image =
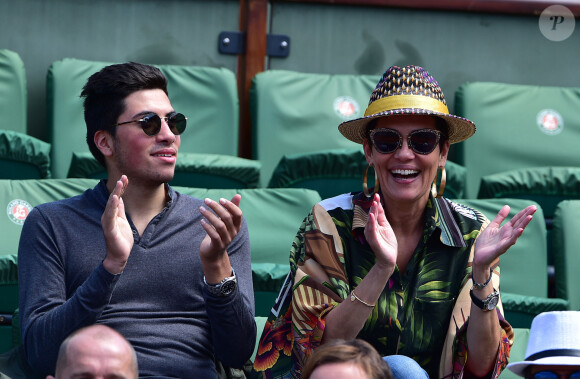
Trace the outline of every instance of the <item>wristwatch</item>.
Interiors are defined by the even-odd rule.
[[[482,300],[476,297],[473,292],[473,289],[470,290],[470,295],[472,300],[475,305],[484,311],[490,311],[496,308],[499,301],[499,292],[494,288],[493,292],[488,295],[486,299]]]
[[[204,275],[203,280],[207,291],[213,295],[223,297],[228,296],[234,292],[237,286],[237,278],[234,270],[232,267],[232,275],[223,279],[220,283],[216,284],[208,284]]]

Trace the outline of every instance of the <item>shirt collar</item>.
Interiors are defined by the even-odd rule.
[[[96,184],[95,190],[98,192],[102,202],[106,204],[110,195],[107,186],[107,179],[101,179],[97,185]],[[167,190],[167,193],[169,198],[165,206],[166,208],[171,206],[175,197],[175,190],[167,183],[163,184]]]
[[[436,199],[429,195],[425,215],[426,232],[430,235],[438,228],[440,231],[440,239],[443,244],[453,247],[466,247],[461,230],[453,214],[448,201],[442,198]],[[358,228],[364,228],[368,219],[369,210],[372,203],[372,197],[368,198],[361,192],[353,195],[353,213],[354,211],[352,226],[353,231]]]

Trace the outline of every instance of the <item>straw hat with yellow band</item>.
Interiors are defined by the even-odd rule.
[[[384,74],[371,95],[369,104],[362,118],[344,122],[339,125],[339,131],[348,139],[361,144],[367,135],[367,124],[375,118],[397,115],[417,114],[432,115],[443,119],[446,123],[448,128],[447,135],[450,143],[460,142],[472,136],[475,132],[475,124],[471,121],[454,115],[450,115],[447,106],[443,93],[437,82],[426,70],[417,66],[409,66],[402,68],[393,65]]]

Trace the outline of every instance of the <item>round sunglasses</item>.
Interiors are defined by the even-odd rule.
[[[173,113],[168,116],[162,117],[154,113],[144,115],[141,119],[123,122],[115,124],[114,126],[124,125],[134,123],[139,123],[144,132],[149,136],[155,136],[161,131],[161,121],[162,119],[166,121],[171,131],[175,135],[180,135],[185,131],[187,123],[187,117],[180,113]]]
[[[424,155],[431,153],[437,145],[440,139],[441,133],[439,130],[429,129],[418,129],[410,132],[407,137],[407,143],[409,148],[416,153]],[[394,129],[384,128],[380,128],[378,129],[373,129],[370,133],[370,140],[377,151],[383,154],[389,154],[395,152],[397,149],[402,147],[403,141],[403,137],[400,132]]]

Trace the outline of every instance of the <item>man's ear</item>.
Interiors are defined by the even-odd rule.
[[[100,130],[95,133],[94,138],[94,142],[96,146],[105,157],[111,157],[114,153],[114,149],[113,138],[109,131]]]

